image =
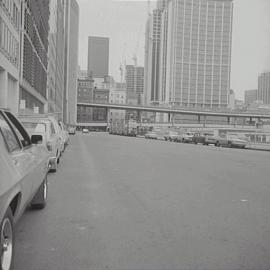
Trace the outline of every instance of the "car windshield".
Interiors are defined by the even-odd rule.
[[[28,122],[23,122],[24,127],[31,133],[45,133],[46,131],[46,124],[44,123]]]

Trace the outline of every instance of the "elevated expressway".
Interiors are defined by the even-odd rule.
[[[218,110],[214,111],[214,110],[184,108],[179,108],[155,106],[142,106],[128,105],[108,103],[101,103],[90,102],[86,103],[78,103],[77,106],[90,107],[100,108],[104,108],[108,110],[112,109],[115,110],[125,110],[136,111],[139,113],[144,112],[165,113],[169,115],[169,120],[171,115],[181,114],[184,115],[193,115],[198,116],[198,120],[200,123],[200,117],[206,118],[207,116],[218,117],[226,117],[229,123],[231,118],[245,118],[250,120],[250,123],[253,119],[257,119],[259,121],[263,119],[270,119],[270,113],[264,113],[244,112],[224,111]]]

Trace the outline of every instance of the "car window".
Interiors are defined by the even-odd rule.
[[[23,147],[27,147],[31,145],[31,140],[28,134],[25,130],[22,125],[11,113],[7,112],[5,114],[9,119],[13,127],[15,132],[19,139]]]
[[[51,132],[54,136],[55,132],[56,134],[54,126],[51,122],[50,127],[51,125]]]
[[[0,130],[4,139],[6,145],[9,152],[13,152],[17,150],[20,150],[21,148],[20,144],[18,140],[11,127],[3,116],[1,112],[0,113]]]
[[[39,133],[45,133],[46,131],[46,125],[43,123],[27,122],[23,122],[24,127],[32,133],[38,132]]]

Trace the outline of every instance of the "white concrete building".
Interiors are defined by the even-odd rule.
[[[20,0],[12,0],[8,1],[0,1],[0,107],[8,108],[14,113],[18,113],[19,99],[19,79],[20,57]]]
[[[115,83],[114,87],[110,90],[110,94],[109,101],[110,103],[119,104],[126,104],[127,99],[127,95],[126,84],[124,83]],[[126,114],[124,110],[110,110],[109,119],[110,123],[116,123],[114,122],[123,123],[125,120],[125,116]]]

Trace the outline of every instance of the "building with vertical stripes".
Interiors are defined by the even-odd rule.
[[[233,7],[233,0],[169,0],[167,1],[158,1],[159,8],[161,6],[161,22],[160,27],[161,35],[160,39],[159,74],[159,78],[158,89],[154,89],[158,94],[159,103],[178,106],[218,108],[223,108],[228,106],[230,87],[231,59],[232,29]],[[148,86],[147,91],[151,91]]]
[[[258,100],[264,101],[263,102],[263,104],[270,104],[270,72],[263,72],[265,73],[261,73],[258,78]]]
[[[21,47],[21,61],[20,88],[19,95],[20,103],[23,104],[26,110],[42,113],[47,111],[48,102],[47,101],[47,78],[48,56],[48,45],[49,23],[49,1],[38,0],[34,1],[30,1],[22,0],[22,18],[21,20],[22,24]]]
[[[13,113],[18,113],[19,95],[19,80],[20,58],[20,26],[21,28],[20,20],[21,16],[20,11],[21,0],[11,0],[9,1],[0,1],[0,107],[9,108]]]

